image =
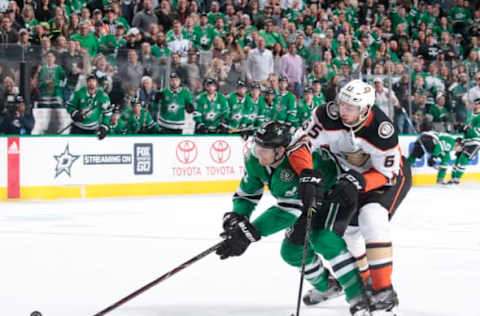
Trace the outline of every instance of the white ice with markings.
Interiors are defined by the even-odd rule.
[[[69,200],[46,202],[2,202],[0,216],[0,316],[28,316],[34,309],[42,312],[43,316],[90,316],[151,281],[216,243],[220,231],[222,214],[231,208],[231,195],[198,195],[200,196]],[[479,316],[478,295],[480,280],[480,209],[478,205],[479,184],[463,184],[454,188],[436,187],[414,187],[393,220],[394,264],[394,282],[399,294],[402,316]],[[283,232],[252,245],[243,256],[222,261],[213,253],[107,315],[123,316],[288,316],[294,314],[300,273],[281,260],[279,250]],[[348,308],[342,297],[314,308],[302,306],[301,316],[332,316],[349,315]],[[260,213],[273,199],[269,196],[265,196],[256,213]],[[306,282],[305,291],[310,287]]]

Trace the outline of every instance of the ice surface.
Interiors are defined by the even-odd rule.
[[[92,315],[213,245],[219,240],[217,236],[220,231],[222,214],[231,208],[231,195],[203,195],[199,196],[84,200],[67,200],[48,202],[3,202],[0,217],[0,316],[28,316],[34,310],[40,310],[44,316],[85,316]],[[414,187],[394,217],[392,228],[394,247],[394,282],[399,294],[402,316],[480,316],[477,302],[480,282],[480,209],[478,205],[480,184],[463,184],[456,187]],[[109,314],[120,316],[288,316],[295,311],[299,277],[298,270],[287,265],[280,259],[279,250],[283,232],[252,245],[242,257],[221,261],[212,254],[146,292]],[[349,315],[348,307],[343,298],[339,298],[318,307],[302,307],[301,316],[332,316]],[[264,196],[256,215],[273,201],[270,196]]]

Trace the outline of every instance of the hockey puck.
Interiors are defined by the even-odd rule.
[[[34,311],[29,315],[32,316],[42,316],[42,314],[38,311]]]

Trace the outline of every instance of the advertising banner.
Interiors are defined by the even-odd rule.
[[[0,165],[3,171],[0,177],[0,198],[24,198],[29,199],[147,195],[233,192],[237,186],[244,172],[243,161],[244,154],[250,145],[237,136],[110,136],[100,142],[96,137],[84,136],[47,136],[43,137],[0,137],[0,147],[3,153],[0,154]],[[417,185],[434,184],[437,171],[427,165],[427,156],[417,162],[412,170],[414,175],[413,183]],[[467,171],[462,179],[480,181],[480,167],[477,155],[467,167]],[[400,141],[403,154],[408,155],[412,148],[416,137],[412,136],[401,136]]]

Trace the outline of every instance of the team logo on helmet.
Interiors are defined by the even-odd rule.
[[[378,129],[378,133],[381,138],[386,139],[390,138],[394,133],[395,131],[394,126],[389,122],[385,121],[380,124]]]

